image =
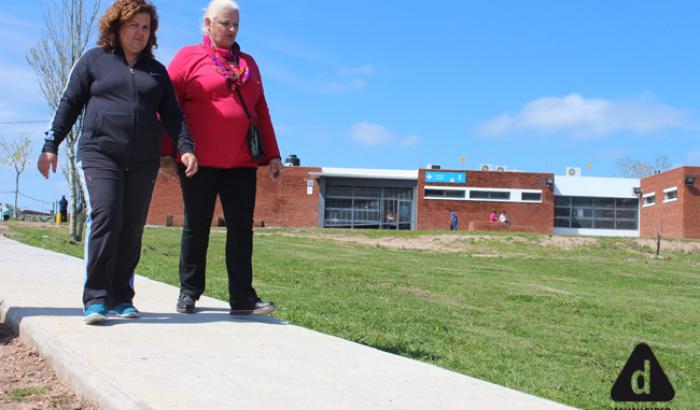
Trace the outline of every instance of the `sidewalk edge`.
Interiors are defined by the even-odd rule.
[[[69,386],[75,394],[105,410],[120,410],[124,409],[135,410],[153,410],[149,405],[139,401],[106,375],[82,359],[75,353],[61,344],[60,340],[52,335],[33,319],[11,311],[12,306],[0,294],[0,321],[11,327],[24,342],[37,349],[43,357],[50,363],[60,380]]]

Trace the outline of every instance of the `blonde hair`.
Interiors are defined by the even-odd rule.
[[[205,11],[204,18],[203,16],[201,29],[203,34],[207,34],[208,30],[206,24],[206,18],[209,18],[211,20],[225,10],[229,10],[240,11],[238,4],[233,0],[211,0]]]

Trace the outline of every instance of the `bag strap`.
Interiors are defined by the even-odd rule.
[[[242,95],[239,87],[235,87],[236,94],[237,94],[240,100],[247,117],[251,122],[252,124],[252,118],[247,107]]]

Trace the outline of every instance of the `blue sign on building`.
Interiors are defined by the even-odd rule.
[[[466,183],[466,172],[444,172],[426,171],[425,174],[424,181],[430,183],[458,183],[462,184]]]

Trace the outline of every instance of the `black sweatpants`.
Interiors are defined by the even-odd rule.
[[[85,246],[85,261],[86,273],[83,297],[85,307],[99,303],[112,307],[124,302],[131,302],[134,296],[133,279],[135,269],[140,259],[142,235],[159,167],[159,160],[132,164],[126,171],[105,156],[104,160],[79,163],[87,207],[87,222]]]
[[[204,292],[206,263],[210,231],[217,195],[220,197],[227,229],[225,249],[229,288],[229,296],[231,305],[247,304],[256,301],[257,295],[252,285],[253,218],[256,192],[256,168],[244,168],[222,169],[200,167],[197,173],[190,178],[184,177],[184,166],[178,167],[185,208],[185,216],[181,244],[180,265],[179,269],[182,292],[196,299]]]

